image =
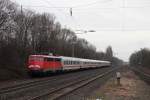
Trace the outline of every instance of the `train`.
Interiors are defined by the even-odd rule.
[[[28,72],[33,75],[36,74],[42,73],[53,72],[53,73],[66,71],[82,69],[97,68],[107,66],[111,66],[111,62],[107,61],[97,60],[87,59],[71,57],[61,56],[45,55],[30,55],[28,59]]]

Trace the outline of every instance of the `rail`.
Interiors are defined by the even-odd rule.
[[[42,98],[48,96],[50,100],[55,100],[65,95],[66,95],[71,92],[75,91],[75,90],[84,86],[100,78],[102,78],[107,75],[113,72],[119,68],[114,68],[116,69],[110,70],[104,73],[94,77],[81,80],[70,83],[58,88],[51,90],[39,95],[40,96],[33,97],[27,100],[37,100]]]

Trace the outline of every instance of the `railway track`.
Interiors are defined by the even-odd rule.
[[[0,94],[2,94],[14,91],[21,89],[27,88],[30,87],[37,85],[43,84],[43,83],[57,80],[56,77],[63,78],[65,77],[65,74],[60,75],[62,76],[56,76],[42,79],[31,80],[22,82],[19,83],[14,85],[3,87],[0,88]]]
[[[137,74],[145,81],[150,84],[150,74],[148,74],[140,70],[140,68],[135,68],[131,67],[131,71],[132,70]]]
[[[58,99],[63,96],[68,94],[78,89],[79,88],[80,88],[96,80],[104,77],[104,76],[109,74],[113,72],[117,69],[119,68],[115,68],[115,69],[110,70],[102,74],[89,78],[83,79],[78,81],[72,82],[61,87],[51,90],[37,96],[33,97],[27,100],[34,100],[43,99],[45,97],[49,99],[47,100],[54,100]]]
[[[33,81],[26,82],[22,82],[18,84],[10,86],[0,88],[0,94],[4,94],[5,93],[10,92],[24,88],[30,87],[36,84],[40,84],[44,82],[44,81],[48,81],[47,77],[46,79],[42,79]]]
[[[56,92],[62,91],[66,91],[65,89],[69,90],[69,92],[74,90],[75,89],[74,86],[78,87],[78,88],[82,86],[76,86],[76,84],[80,84],[80,82],[83,86],[83,83],[86,84],[84,83],[88,84],[88,82],[84,82],[91,79],[93,79],[93,80],[90,81],[94,81],[93,76],[94,77],[97,76],[101,77],[103,76],[102,74],[104,72],[113,68],[101,68],[103,69],[89,70],[83,71],[71,74],[70,73],[66,75],[58,76],[57,78],[55,77],[48,78],[34,81],[28,82],[22,83],[24,84],[19,84],[14,86],[3,88],[0,89],[0,97],[3,97],[4,99],[5,100],[16,100],[16,98],[19,99],[21,98],[23,100],[34,100],[40,98],[49,94],[50,94],[54,95],[49,97],[54,97],[52,98],[53,100],[55,96],[57,99],[58,95],[56,97],[55,93]],[[32,95],[32,91],[37,92],[38,92],[42,89],[44,90],[47,89],[46,91],[41,91],[41,93],[38,93],[34,95]],[[59,94],[64,95],[64,92],[60,92]],[[102,73],[101,74],[99,76],[98,72]],[[107,75],[109,73],[108,71]],[[64,83],[68,83],[69,84],[67,84]],[[66,84],[65,85],[64,85],[62,84]],[[30,97],[29,95],[30,93]],[[36,90],[37,89],[39,90]]]

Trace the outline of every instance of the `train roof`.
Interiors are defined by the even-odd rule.
[[[41,57],[54,58],[62,58],[60,56],[56,56],[46,55],[31,55],[29,56]]]
[[[87,62],[85,61],[92,62],[105,62],[105,63],[110,61],[97,60],[89,59],[80,58],[72,57],[60,56],[62,59],[66,59],[79,60],[83,61]]]
[[[64,60],[71,60],[69,59],[74,60],[86,61],[85,62],[87,61],[90,62],[103,62],[107,63],[105,62],[110,63],[110,61],[98,60],[88,59],[80,58],[72,57],[62,56],[58,56],[44,55],[31,55],[29,56],[41,57],[54,58],[60,58]]]

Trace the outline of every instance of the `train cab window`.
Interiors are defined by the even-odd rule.
[[[29,57],[29,61],[43,61],[43,57],[31,57],[33,56]]]

